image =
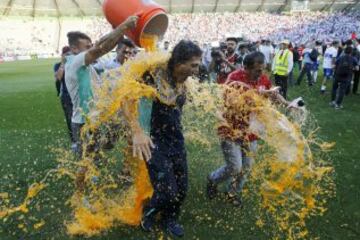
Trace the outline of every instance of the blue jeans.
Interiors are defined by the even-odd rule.
[[[221,142],[221,147],[224,155],[225,165],[216,170],[210,174],[210,180],[215,184],[219,184],[225,181],[230,181],[228,187],[228,191],[232,193],[237,193],[241,192],[254,161],[253,155],[256,151],[257,147],[257,141],[250,142],[249,146],[245,146],[243,142],[239,141],[235,142],[229,140],[225,140]]]
[[[305,63],[304,67],[303,67],[297,80],[297,85],[300,85],[301,82],[305,74],[306,74],[309,86],[313,84],[312,79],[311,71],[313,66],[311,63]]]

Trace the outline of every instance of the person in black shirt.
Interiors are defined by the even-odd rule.
[[[336,62],[335,75],[335,79],[333,85],[330,105],[336,109],[343,109],[342,102],[345,94],[351,82],[353,75],[353,71],[359,69],[357,65],[357,61],[352,55],[353,51],[352,47],[349,46],[344,49],[344,55],[339,58]]]
[[[71,142],[74,143],[75,141],[73,136],[71,124],[72,112],[73,105],[65,83],[65,73],[64,69],[65,57],[69,54],[71,50],[68,46],[64,46],[62,50],[62,57],[61,62],[55,64],[54,67],[55,77],[57,92],[58,96],[60,97],[61,103],[64,113]]]
[[[182,108],[186,101],[186,89],[184,84],[188,77],[199,74],[199,67],[201,63],[202,52],[200,48],[192,42],[183,40],[178,43],[173,50],[166,67],[160,67],[152,73],[146,73],[143,78],[145,84],[153,86],[158,92],[158,97],[152,101],[150,121],[150,136],[147,135],[141,127],[138,121],[125,106],[124,111],[125,118],[130,126],[132,134],[132,141],[133,155],[146,160],[148,170],[150,178],[154,191],[153,195],[144,208],[141,226],[145,231],[152,231],[156,222],[156,216],[159,215],[162,227],[171,235],[179,237],[184,235],[183,227],[176,222],[179,215],[181,206],[186,196],[188,185],[188,171],[182,124],[181,125]]]

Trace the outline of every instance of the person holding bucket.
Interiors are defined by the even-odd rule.
[[[91,39],[85,34],[81,32],[68,32],[68,42],[72,54],[66,57],[65,68],[65,81],[73,104],[72,125],[72,130],[75,143],[72,148],[78,158],[83,157],[83,142],[81,138],[81,131],[85,123],[86,116],[89,112],[92,106],[94,100],[94,96],[93,92],[96,87],[95,83],[102,83],[92,64],[99,58],[112,50],[124,36],[124,32],[127,30],[135,27],[138,20],[138,16],[130,16],[125,22],[121,24],[108,34],[103,37],[93,45]],[[79,170],[76,182],[78,190],[83,191],[86,169],[83,168]],[[87,148],[85,154],[95,153],[97,148],[96,144],[91,144]]]

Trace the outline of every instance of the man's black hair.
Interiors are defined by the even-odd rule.
[[[124,39],[126,38],[122,39],[119,43],[118,42],[117,49],[120,49],[124,46],[131,48],[135,48],[135,44],[129,39]]]
[[[353,44],[353,41],[350,39],[346,41],[345,44],[345,45],[350,46]]]
[[[86,34],[79,31],[71,31],[73,32],[68,32],[67,36],[68,40],[68,45],[71,46],[77,45],[79,40],[81,39],[85,39],[91,41],[91,38],[87,35]]]
[[[354,49],[350,46],[347,46],[344,51],[345,54],[352,54],[353,50]]]
[[[172,74],[174,71],[174,69],[177,64],[182,64],[190,60],[194,57],[201,57],[202,55],[202,51],[199,46],[192,42],[193,41],[181,40],[174,48],[168,63],[168,69]]]
[[[252,68],[255,64],[256,63],[264,64],[265,62],[265,57],[263,53],[256,51],[247,55],[246,56],[243,62],[243,64],[245,67],[246,68]]]

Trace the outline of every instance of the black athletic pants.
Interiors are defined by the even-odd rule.
[[[144,215],[160,213],[162,221],[166,222],[170,220],[176,220],[180,212],[180,208],[186,196],[188,188],[188,173],[186,155],[185,149],[181,150],[180,153],[161,152],[157,146],[152,152],[152,157],[148,163],[147,161],[147,166],[150,178],[154,191],[153,195],[149,202],[144,209]]]
[[[286,100],[287,96],[288,79],[288,76],[281,76],[276,74],[274,75],[275,79],[275,84],[276,86],[280,86],[281,87],[280,92],[280,93]]]

